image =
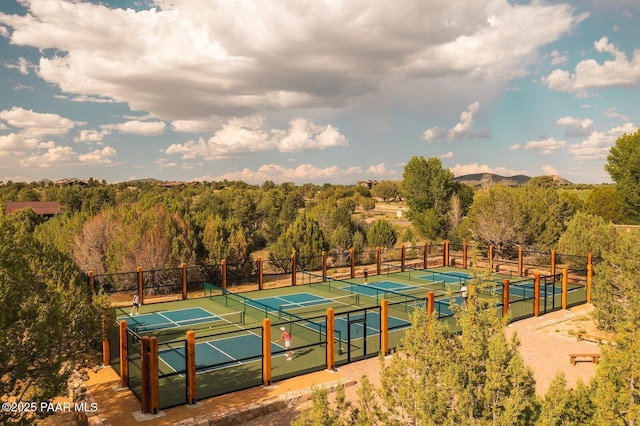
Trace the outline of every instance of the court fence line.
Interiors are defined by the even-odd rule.
[[[207,298],[247,317],[263,320],[261,326],[250,327],[243,318],[231,331],[200,331],[190,347],[189,331],[168,341],[156,342],[163,336],[161,330],[141,329],[139,334],[128,327],[127,317],[118,323],[118,334],[113,326],[105,331],[105,357],[120,375],[122,387],[128,387],[140,400],[146,410],[163,409],[246,388],[263,385],[294,376],[337,366],[400,349],[404,334],[410,325],[413,312],[417,309],[425,309],[438,320],[443,321],[456,331],[455,311],[465,303],[460,288],[445,294],[433,290],[425,291],[425,298],[390,290],[374,289],[375,296],[358,292],[375,286],[305,272],[306,282],[298,288],[316,287],[334,294],[337,299],[346,295],[359,294],[355,298],[361,306],[329,308],[320,315],[314,310],[294,312],[271,307],[249,297],[250,293],[241,295],[210,283],[204,287]],[[496,298],[496,310],[513,321],[580,304],[587,303],[591,276],[588,267],[586,273],[564,269],[559,273],[526,277],[505,278],[491,287],[480,289],[481,295]],[[274,341],[270,336],[278,336],[282,326],[293,336],[294,357],[305,360],[298,363],[287,361],[288,349]],[[259,348],[253,352],[232,354],[229,358],[217,359],[208,352],[236,352],[238,346]],[[155,339],[157,347],[155,358],[143,341]],[[389,270],[396,270],[399,276],[407,270],[406,266],[387,270],[387,277],[393,277]],[[154,396],[155,385],[158,394],[156,403],[147,399]],[[410,268],[408,272],[419,273],[418,269]],[[156,376],[157,384],[150,382]]]

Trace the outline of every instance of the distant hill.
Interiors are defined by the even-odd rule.
[[[472,174],[455,177],[455,181],[463,183],[475,187],[479,187],[483,185],[483,182],[489,182],[489,186],[500,184],[507,186],[520,186],[525,184],[532,178],[524,175],[518,175],[509,177],[488,173],[479,173],[477,174]],[[551,176],[560,186],[571,185],[572,183],[565,179],[559,176]]]

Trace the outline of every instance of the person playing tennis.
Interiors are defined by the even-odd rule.
[[[273,342],[275,343],[279,343],[277,342],[283,341],[286,349],[287,361],[293,360],[292,359],[291,354],[292,356],[293,352],[291,349],[292,338],[291,334],[287,331],[285,327],[280,327],[280,329],[282,333],[279,339]]]
[[[135,294],[133,298],[133,304],[132,309],[129,315],[130,316],[137,315],[139,314],[139,310],[140,300],[138,294]]]

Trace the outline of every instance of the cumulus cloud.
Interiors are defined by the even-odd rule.
[[[209,160],[225,158],[244,153],[277,150],[283,152],[296,152],[316,150],[348,145],[348,140],[338,129],[330,125],[324,126],[317,125],[310,121],[300,118],[292,120],[287,130],[269,128],[264,116],[255,115],[247,117],[231,119],[209,139],[200,138],[194,141],[189,141],[183,144],[173,144],[165,150],[165,154],[180,154],[184,160],[199,157]]]
[[[41,52],[37,67],[39,76],[73,99],[92,102],[110,100],[128,104],[132,110],[147,111],[164,120],[189,120],[217,116],[242,116],[294,108],[337,107],[364,95],[374,95],[397,81],[412,82],[422,89],[412,91],[416,99],[429,91],[426,82],[437,88],[443,78],[465,79],[469,84],[490,81],[505,81],[515,76],[523,76],[527,66],[535,63],[540,48],[572,30],[586,15],[576,15],[569,5],[548,5],[541,2],[520,5],[504,0],[429,2],[408,0],[400,7],[389,8],[387,4],[362,0],[343,2],[324,0],[303,3],[251,1],[243,2],[240,8],[236,2],[211,2],[207,0],[156,0],[148,10],[110,8],[100,4],[70,0],[23,0],[28,13],[22,16],[0,13],[1,34],[16,45],[33,47]]]
[[[445,153],[444,153],[439,156],[439,158],[445,159],[449,159],[454,157],[454,155],[452,151],[450,151]]]
[[[156,136],[164,133],[166,125],[164,122],[158,121],[151,122],[135,120],[132,120],[122,123],[101,125],[103,126],[100,127],[107,131],[115,131],[126,134],[134,134],[148,136]]]
[[[570,116],[566,116],[557,120],[556,125],[565,127],[565,136],[576,137],[583,137],[588,135],[594,130],[593,126],[594,124],[593,120],[589,119],[583,119],[581,120]]]
[[[253,170],[246,168],[236,172],[232,172],[217,176],[204,176],[194,179],[202,181],[241,180],[245,182],[256,184],[269,180],[279,183],[294,181],[317,183],[325,182],[342,183],[356,182],[357,180],[374,178],[381,179],[392,179],[398,177],[398,173],[387,169],[383,163],[371,166],[366,169],[355,166],[346,168],[341,168],[337,166],[319,167],[309,164],[303,164],[291,169],[278,164],[267,164],[260,166],[257,170]]]
[[[638,128],[631,123],[626,123],[622,126],[613,128],[605,132],[594,131],[584,140],[579,143],[570,145],[567,150],[574,160],[582,162],[587,161],[596,161],[606,159],[611,147],[614,146],[617,139],[626,133],[628,134],[636,132]]]
[[[39,113],[18,107],[14,107],[10,110],[6,110],[0,111],[0,120],[4,120],[9,125],[18,128],[21,135],[28,137],[59,136],[66,134],[77,125],[85,124],[81,122],[75,122],[56,114],[48,113]]]
[[[554,167],[550,165],[543,165],[545,166],[541,166],[540,169],[543,173],[544,175],[551,176],[559,176],[560,174],[557,168]]]
[[[628,116],[622,114],[618,112],[616,107],[611,107],[606,110],[604,114],[606,117],[614,119],[618,119],[624,121],[628,120]]]
[[[543,140],[535,141],[529,141],[524,144],[523,149],[533,149],[537,150],[542,154],[547,155],[552,154],[556,151],[560,149],[564,149],[566,145],[566,141],[559,141],[552,137]]]
[[[475,138],[485,138],[490,136],[487,130],[479,132],[474,131],[473,126],[474,122],[473,115],[478,112],[480,104],[479,102],[474,102],[468,106],[466,111],[462,112],[460,116],[460,121],[452,128],[448,130],[437,127],[431,128],[424,132],[422,139],[428,141],[446,138],[449,140],[453,140]]]
[[[49,148],[43,153],[39,153],[33,154],[20,160],[21,167],[49,168],[54,165],[63,165],[71,163],[78,157],[71,147],[65,146],[54,146]]]
[[[587,90],[619,86],[630,87],[638,85],[640,81],[640,49],[635,49],[632,60],[628,59],[626,54],[610,43],[607,37],[603,37],[594,43],[594,47],[597,52],[610,54],[614,59],[605,61],[601,64],[593,59],[587,59],[580,62],[576,65],[574,73],[570,75],[568,71],[557,69],[553,71],[547,76],[543,78],[543,82],[552,90],[567,92],[575,92],[583,96]]]
[[[95,150],[89,153],[80,155],[79,154],[78,158],[82,163],[94,165],[107,165],[112,163],[112,159],[117,153],[115,149],[107,146],[99,150]]]

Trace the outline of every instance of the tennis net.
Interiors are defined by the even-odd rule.
[[[470,281],[471,277],[467,274],[459,273],[455,273],[439,272],[431,270],[404,265],[388,264],[383,263],[381,266],[387,276],[396,275],[402,276],[419,285],[438,290],[446,291],[448,286],[452,285],[461,287],[463,283]]]
[[[338,312],[354,310],[354,306],[359,306],[359,294],[354,293],[346,295],[334,297],[325,301],[315,301],[292,303],[280,305],[278,308],[278,317],[283,318],[285,314],[294,314],[300,316],[315,316],[326,312],[327,308],[332,308]]]
[[[216,332],[224,329],[224,327],[241,327],[245,322],[244,312],[238,311],[224,314],[173,322],[135,325],[131,327],[134,332],[142,336],[152,336],[157,337],[159,342],[164,343],[175,340],[184,339],[184,336],[187,331],[193,331],[197,333],[208,333],[217,330]]]

